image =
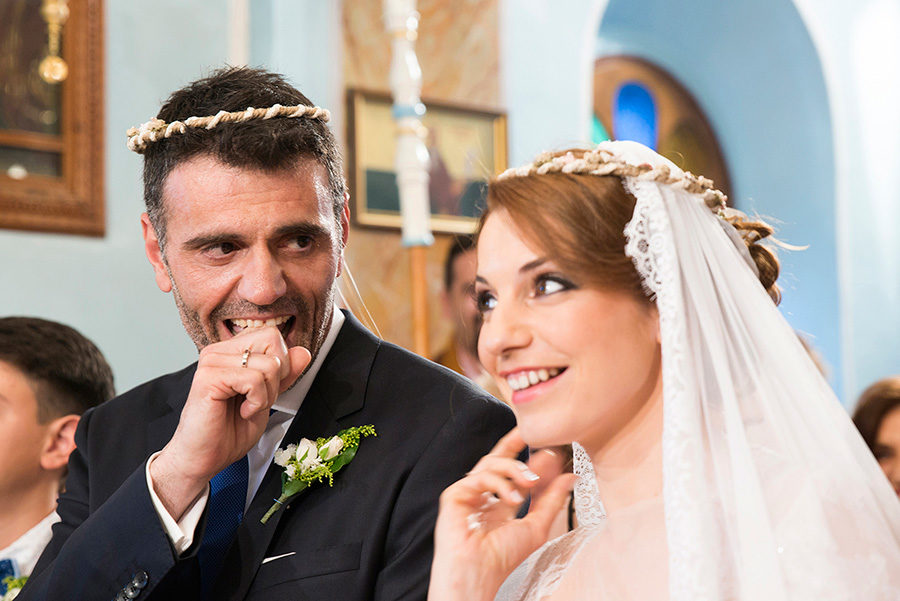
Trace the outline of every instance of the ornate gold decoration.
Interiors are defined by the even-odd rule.
[[[39,72],[42,79],[48,83],[54,84],[64,81],[68,76],[68,67],[66,61],[59,56],[60,40],[62,29],[69,16],[69,8],[66,0],[44,0],[41,9],[41,13],[48,26],[48,54],[41,62],[39,66]]]

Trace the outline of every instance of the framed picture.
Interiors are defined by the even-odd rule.
[[[103,0],[77,0],[59,1],[16,0],[0,3],[0,38],[3,42],[4,53],[0,66],[0,221],[0,228],[6,228],[102,236],[105,229],[104,193],[104,99],[103,86],[104,52]],[[59,55],[68,67],[68,72],[50,60],[48,15],[58,15],[67,5],[69,14],[62,27]]]
[[[430,155],[429,190],[431,206],[431,228],[433,232],[456,233],[472,232],[483,209],[488,179],[507,167],[506,117],[503,113],[422,99],[427,111],[422,121],[427,131],[425,141]],[[395,124],[391,113],[392,101],[390,95],[359,90],[349,90],[347,100],[350,189],[354,222],[360,225],[400,229],[401,225],[399,195],[394,168],[395,148]]]

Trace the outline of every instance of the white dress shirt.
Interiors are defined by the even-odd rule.
[[[249,466],[247,498],[245,504],[246,510],[258,489],[269,466],[272,462],[278,445],[286,434],[325,358],[328,354],[345,320],[343,313],[339,309],[335,309],[329,331],[314,361],[296,384],[290,389],[279,395],[272,408],[274,412],[269,417],[267,428],[256,445],[247,454]],[[208,485],[177,522],[169,513],[156,494],[150,474],[149,466],[159,453],[152,454],[148,461],[146,471],[147,484],[153,504],[176,551],[179,555],[189,548],[193,542],[195,531],[209,499],[210,489]]]
[[[0,559],[11,559],[15,561],[20,576],[26,576],[30,575],[44,549],[51,539],[52,535],[51,529],[53,524],[61,520],[54,510],[43,519],[4,549],[0,549]]]

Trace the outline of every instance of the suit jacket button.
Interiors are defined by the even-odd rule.
[[[132,583],[129,583],[124,587],[123,592],[126,598],[130,600],[134,599],[140,595],[141,589]]]
[[[139,589],[143,588],[147,585],[149,578],[148,574],[144,571],[140,571],[133,575],[132,584]]]

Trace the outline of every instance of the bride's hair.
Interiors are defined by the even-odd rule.
[[[489,214],[502,209],[506,210],[525,238],[547,252],[560,266],[594,286],[630,292],[637,298],[650,302],[632,261],[625,253],[624,227],[632,218],[636,199],[624,189],[621,178],[614,175],[573,174],[556,172],[542,174],[532,173],[493,180],[488,187],[487,208],[481,219],[481,226]],[[762,221],[730,216],[728,220],[741,235],[759,272],[759,280],[776,304],[780,301],[780,292],[776,283],[779,272],[779,262],[774,252],[759,242],[773,233],[772,227]],[[585,150],[572,149],[553,154],[558,157],[570,152],[578,159]]]

